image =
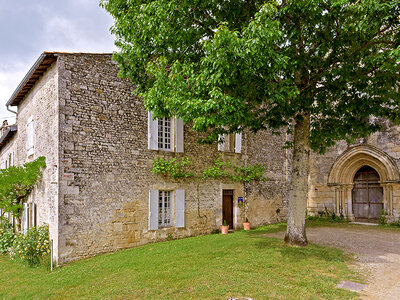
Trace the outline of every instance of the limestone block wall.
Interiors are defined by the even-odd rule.
[[[262,131],[255,134],[250,132],[246,132],[244,144],[244,153],[243,158],[245,163],[254,164],[260,163],[266,168],[265,177],[269,179],[262,183],[253,184],[250,188],[248,211],[249,219],[253,225],[257,226],[263,224],[285,221],[287,217],[287,206],[289,193],[289,189],[291,166],[290,162],[291,156],[291,150],[283,149],[285,142],[288,138],[284,132],[280,136],[272,135],[270,131]]]
[[[56,64],[53,64],[43,75],[32,88],[18,107],[17,121],[18,129],[16,134],[13,139],[12,147],[14,152],[14,161],[15,165],[20,165],[33,160],[41,156],[45,156],[47,166],[43,172],[42,180],[30,195],[28,201],[36,204],[37,210],[37,225],[48,223],[50,231],[50,238],[53,239],[55,250],[57,250],[58,224],[58,121],[58,76]],[[27,125],[29,117],[34,119],[34,154],[28,156],[27,147]]]
[[[140,99],[132,95],[132,85],[127,81],[117,77],[118,67],[111,59],[111,55],[63,54],[58,57],[60,108],[60,186],[59,209],[59,242],[58,263],[60,264],[80,258],[165,239],[169,237],[182,237],[208,233],[217,229],[222,222],[222,192],[225,188],[234,190],[234,217],[235,227],[240,227],[244,217],[243,209],[237,206],[237,197],[244,195],[243,186],[237,183],[214,180],[201,181],[193,179],[181,180],[173,180],[151,173],[153,159],[162,157],[168,159],[186,156],[192,161],[192,167],[196,172],[212,164],[218,156],[217,145],[198,145],[200,135],[189,130],[190,125],[185,125],[184,153],[167,152],[147,149],[147,114]],[[149,193],[150,189],[167,190],[185,189],[185,228],[165,228],[157,230],[148,230],[149,203]],[[259,225],[277,220],[275,210],[285,204],[285,197],[277,195],[284,189],[282,182],[286,175],[279,175],[261,187],[252,189],[249,199],[249,213],[255,217],[248,216],[254,224]],[[260,154],[265,145],[276,146],[268,143],[269,135],[259,136],[260,142],[247,143],[245,133],[242,154],[223,154],[227,158],[240,161],[243,165],[247,160],[252,163],[267,156],[273,168],[285,173],[279,165],[285,161],[284,155],[279,155],[279,161],[268,153]]]
[[[327,153],[323,155],[313,154],[311,161],[310,188],[308,203],[308,210],[312,215],[327,208],[331,211],[335,211],[338,197],[344,197],[343,201],[351,202],[351,184],[346,187],[348,191],[342,189],[341,192],[347,194],[343,196],[338,195],[338,190],[336,186],[329,183],[329,175],[336,161],[350,149],[364,148],[368,149],[371,148],[371,155],[365,154],[365,159],[359,158],[358,166],[367,165],[376,169],[381,176],[381,184],[384,189],[384,204],[386,212],[392,217],[388,217],[393,221],[398,219],[400,215],[400,190],[399,179],[397,175],[386,175],[398,173],[400,166],[400,127],[391,125],[388,121],[381,121],[384,126],[384,130],[376,133],[365,139],[358,139],[354,144],[349,144],[343,141],[339,142],[335,147],[328,149]],[[371,157],[376,152],[376,158]],[[354,176],[354,174],[348,174],[348,176]],[[349,160],[354,159],[350,157]]]

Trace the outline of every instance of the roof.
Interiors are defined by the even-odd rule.
[[[18,106],[30,90],[40,78],[47,70],[57,59],[57,55],[68,54],[77,54],[100,55],[111,55],[111,53],[93,53],[71,52],[43,52],[25,76],[12,95],[6,104],[6,106]]]
[[[6,129],[4,133],[0,138],[0,149],[10,140],[17,131],[17,125],[11,125]]]

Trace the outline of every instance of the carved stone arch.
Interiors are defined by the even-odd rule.
[[[377,171],[380,177],[380,182],[384,190],[384,207],[386,212],[391,216],[393,212],[393,184],[400,182],[400,175],[397,166],[392,158],[388,154],[381,150],[370,145],[359,145],[350,148],[340,155],[336,160],[332,166],[328,178],[328,186],[335,186],[335,209],[338,214],[343,214],[351,219],[353,218],[352,205],[352,193],[354,177],[356,173],[361,167],[366,166],[371,167]]]

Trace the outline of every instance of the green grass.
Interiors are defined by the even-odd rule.
[[[312,245],[302,248],[288,247],[279,239],[263,237],[266,233],[285,229],[285,224],[278,224],[258,228],[249,232],[237,231],[226,236],[215,234],[153,244],[79,261],[57,269],[51,274],[45,267],[32,269],[22,264],[9,261],[8,256],[0,255],[0,298],[68,299],[75,298],[108,299],[144,299],[224,299],[243,296],[262,299],[354,299],[356,294],[348,291],[334,288],[339,281],[356,279],[344,262],[347,258],[340,250]]]

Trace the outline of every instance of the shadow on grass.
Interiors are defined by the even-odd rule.
[[[337,261],[344,261],[344,256],[341,250],[332,248],[328,248],[313,244],[309,244],[308,246],[304,247],[289,246],[284,243],[283,238],[269,237],[265,236],[266,234],[285,231],[286,229],[286,223],[276,224],[258,227],[251,231],[246,232],[246,236],[252,239],[251,243],[255,249],[267,249],[279,252],[283,257],[287,257],[294,260],[305,260],[314,259],[323,260],[328,262]],[[308,225],[311,227],[335,225],[342,226],[346,224],[341,223],[319,222],[310,221]],[[342,253],[342,256],[337,254]]]

